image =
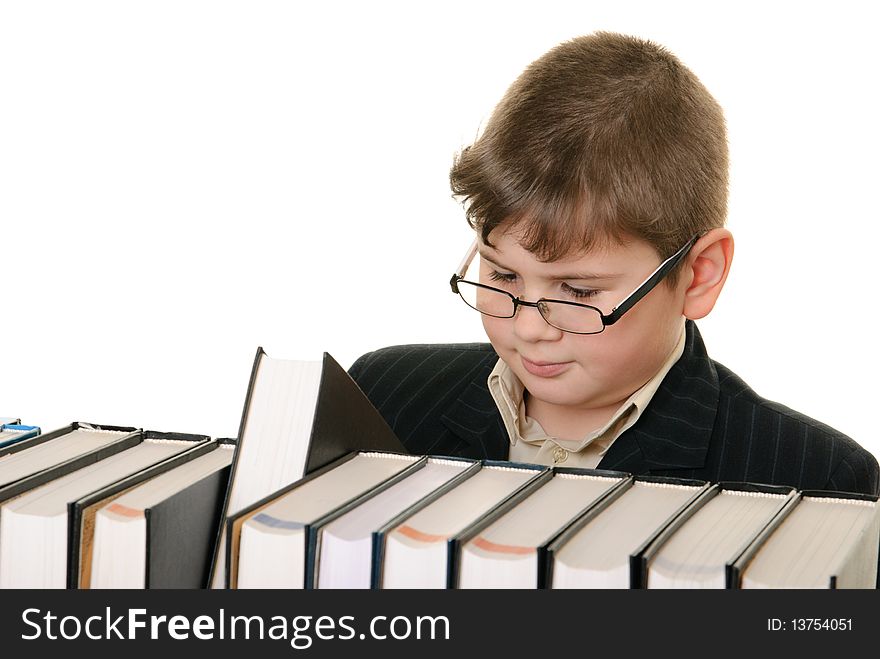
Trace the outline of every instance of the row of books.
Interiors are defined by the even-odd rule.
[[[636,476],[624,473],[408,454],[385,420],[346,372],[326,352],[320,361],[273,360],[258,348],[235,440],[75,422],[45,435],[36,431],[0,446],[0,587],[426,588],[741,587],[875,587],[880,529],[877,498],[857,494],[799,491],[786,487],[746,483],[716,483]]]
[[[227,536],[225,588],[820,588],[873,587],[877,574],[880,514],[876,496],[798,491],[788,487],[633,476],[628,473],[359,450],[346,455],[227,517],[224,524]],[[79,423],[0,449],[0,588],[120,588],[205,587],[236,446],[234,440]]]
[[[229,541],[227,587],[237,588],[873,588],[877,577],[880,513],[876,497],[839,493],[798,491],[793,488],[744,483],[717,483],[639,476],[618,472],[360,451],[351,454],[226,519]]]
[[[236,441],[205,436],[75,422],[46,434],[38,433],[0,447],[0,588],[83,588],[98,587],[143,588],[152,587],[199,588],[207,583]]]

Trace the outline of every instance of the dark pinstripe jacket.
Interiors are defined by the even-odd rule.
[[[713,481],[743,481],[794,486],[799,489],[816,489],[879,494],[878,461],[850,438],[829,427],[777,403],[762,399],[729,369],[709,358],[695,323],[687,321],[685,353],[670,370],[639,420],[615,441],[597,468]],[[497,459],[508,458],[509,440],[500,415],[488,389],[487,378],[499,358],[489,344],[391,346],[360,357],[349,371],[411,453]]]

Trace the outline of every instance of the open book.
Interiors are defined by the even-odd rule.
[[[353,451],[407,452],[381,415],[344,369],[327,353],[320,362],[272,359],[260,348],[256,355],[244,407],[228,490],[224,505],[223,519],[228,518],[319,468]],[[226,568],[227,548],[226,528],[224,523],[217,542],[211,580],[212,588],[222,588],[227,580]]]

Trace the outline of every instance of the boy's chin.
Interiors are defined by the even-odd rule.
[[[580,407],[589,406],[589,393],[582,388],[559,379],[552,381],[542,378],[538,379],[527,375],[523,381],[523,385],[529,396],[549,405],[567,407]]]

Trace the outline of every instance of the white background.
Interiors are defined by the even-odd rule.
[[[880,455],[876,426],[878,214],[877,60],[871,3],[507,2],[392,3],[388,2],[30,2],[0,2],[0,238],[2,245],[0,416],[15,415],[48,431],[75,420],[222,436],[236,435],[256,346],[279,358],[316,358],[326,349],[346,368],[362,353],[391,343],[483,341],[479,318],[449,292],[448,279],[470,239],[461,208],[449,195],[447,174],[455,152],[472,141],[507,87],[528,63],[562,40],[599,29],[630,33],[665,44],[700,77],[726,110],[732,163],[729,226],[738,241],[731,276],[714,313],[699,324],[711,355],[735,370],[760,393],[837,427]]]

